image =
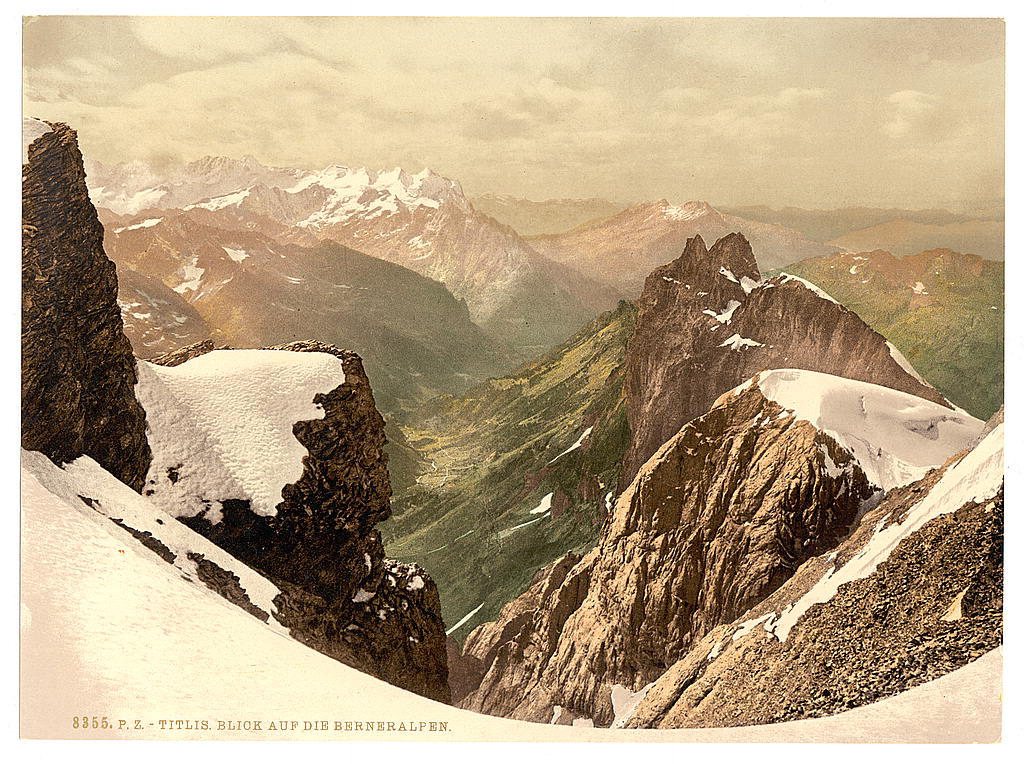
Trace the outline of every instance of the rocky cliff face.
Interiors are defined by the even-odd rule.
[[[711,627],[734,618],[779,586],[805,558],[836,543],[872,491],[862,471],[832,439],[793,417],[752,389],[692,422],[663,447],[621,497],[596,549],[582,558],[568,556],[541,572],[528,592],[505,607],[496,623],[483,625],[468,638],[464,650],[489,668],[480,688],[464,702],[466,708],[537,721],[550,721],[555,705],[565,714],[591,718],[596,724],[609,725],[615,716],[609,697],[613,686],[641,687],[657,678]]]
[[[821,375],[772,372],[722,396],[707,414],[688,423],[651,458],[619,500],[596,548],[581,558],[568,556],[539,573],[529,591],[505,607],[495,623],[482,625],[467,638],[464,651],[487,667],[481,685],[460,704],[480,711],[536,721],[587,719],[604,726],[622,718],[627,701],[684,657],[703,636],[722,623],[729,623],[784,584],[804,561],[837,546],[861,511],[880,499],[873,476],[880,470],[871,455],[880,452],[911,461],[930,443],[940,443],[939,462],[975,438],[983,424],[966,416],[953,423],[940,405],[875,386]],[[862,425],[860,429],[843,429],[831,418],[857,409],[848,423],[859,419],[858,400],[867,420],[892,419],[888,432]],[[787,400],[776,384],[789,385],[809,402],[794,411],[778,402]],[[816,426],[807,415],[811,410],[825,413]]]
[[[829,715],[888,697],[957,669],[998,646],[1002,640],[1003,541],[1002,428],[997,424],[974,450],[929,473],[923,480],[894,491],[860,521],[855,532],[831,553],[808,560],[785,586],[736,621],[713,630],[686,656],[648,688],[628,723],[630,727],[702,727],[762,724]]]
[[[623,466],[622,485],[629,484],[641,465],[682,425],[706,411],[719,395],[760,371],[777,368],[801,368],[878,384],[941,403],[944,397],[920,379],[901,355],[856,315],[807,283],[785,275],[762,281],[751,247],[742,234],[729,234],[708,250],[699,235],[690,239],[681,257],[655,270],[647,279],[640,302],[636,329],[627,351],[626,386],[632,442]]]
[[[303,341],[272,347],[267,350],[331,354],[342,361],[345,383],[313,400],[324,412],[323,418],[294,423],[293,435],[306,450],[300,478],[282,489],[280,502],[271,516],[256,511],[247,497],[211,499],[212,511],[179,516],[180,520],[267,577],[283,589],[277,617],[301,641],[341,661],[407,689],[438,700],[448,701],[446,646],[436,585],[422,568],[386,559],[376,524],[390,516],[390,495],[383,421],[358,355],[323,343]],[[146,494],[158,496],[184,478],[201,454],[188,454],[177,464],[154,464],[146,479]],[[190,346],[161,360],[177,367],[214,349],[212,342]]]
[[[140,489],[151,459],[145,433],[145,415],[133,392],[137,372],[131,348],[123,332],[114,265],[103,252],[103,229],[89,200],[76,133],[64,124],[27,120],[26,153],[23,166],[22,267],[22,447],[41,452],[60,464],[86,454],[134,489]]]

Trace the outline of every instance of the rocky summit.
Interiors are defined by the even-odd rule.
[[[913,462],[919,449],[936,440],[942,460],[978,436],[983,424],[967,416],[947,425],[943,406],[875,386],[819,375],[801,380],[798,373],[771,373],[723,396],[707,414],[688,423],[645,464],[636,478],[619,499],[595,549],[583,556],[567,556],[539,573],[528,591],[503,609],[496,622],[479,626],[466,640],[465,653],[485,668],[479,687],[460,702],[465,708],[536,721],[585,719],[608,727],[622,716],[620,702],[661,676],[712,629],[741,615],[785,583],[803,562],[832,548],[846,536],[861,512],[879,500],[871,456],[877,449]],[[863,429],[851,436],[835,418],[859,401],[885,419],[900,411],[890,430]],[[801,390],[805,400],[795,406],[781,389]],[[932,422],[935,429],[917,428],[918,417]],[[816,425],[811,423],[812,411],[826,412]]]
[[[731,623],[714,629],[664,675],[637,693],[629,727],[697,727],[751,725],[830,715],[894,695],[960,668],[999,646],[1002,638],[1003,524],[1003,425],[994,423],[978,444],[911,484],[890,493],[883,502],[863,516],[853,533],[830,553],[808,560],[781,589]]]
[[[636,330],[629,342],[626,369],[626,390],[632,441],[623,465],[622,486],[628,485],[642,464],[685,423],[707,411],[717,397],[763,369],[800,368],[878,384],[948,405],[942,395],[920,378],[897,350],[854,313],[810,283],[785,274],[763,281],[751,247],[743,235],[733,233],[720,239],[709,250],[700,236],[691,238],[680,257],[650,273],[640,299]]]

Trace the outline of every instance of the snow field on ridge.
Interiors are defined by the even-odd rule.
[[[984,423],[960,410],[953,410],[918,397],[877,385],[811,371],[792,369],[780,369],[761,373],[731,392],[736,393],[754,382],[763,395],[830,436],[855,457],[870,482],[886,491],[919,480],[930,469],[941,465],[952,455],[970,446],[981,432]]]
[[[231,499],[249,499],[253,513],[274,516],[285,486],[299,480],[306,451],[291,431],[296,422],[324,418],[324,408],[312,402],[318,393],[328,393],[346,381],[341,361],[331,354],[262,350],[226,350],[210,352],[171,368],[139,361],[136,395],[146,412],[148,437],[154,457],[147,476],[155,504],[174,516],[193,516],[207,510],[210,522],[220,522],[220,507],[203,504]]]

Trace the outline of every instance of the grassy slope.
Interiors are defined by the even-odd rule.
[[[635,307],[623,301],[545,357],[506,376],[477,386],[460,399],[444,398],[420,410],[413,424],[402,427],[409,444],[421,454],[429,471],[420,475],[416,484],[396,491],[393,517],[382,528],[388,553],[400,559],[413,559],[427,568],[440,586],[444,619],[450,627],[483,602],[480,612],[452,636],[461,640],[477,624],[495,617],[503,604],[524,591],[536,570],[572,550],[591,547],[605,518],[605,495],[612,490],[629,437],[621,384],[626,342],[634,327]],[[552,515],[529,514],[549,492],[554,494]],[[549,463],[573,444],[589,425],[594,430],[581,447]],[[513,531],[514,526],[539,518],[537,522]]]
[[[1003,402],[1003,374],[1004,268],[1001,262],[979,261],[980,273],[966,272],[948,258],[923,258],[911,276],[890,274],[886,270],[863,267],[855,274],[849,273],[853,255],[844,255],[831,258],[814,258],[791,265],[781,270],[807,279],[820,286],[840,302],[859,314],[865,321],[899,348],[919,373],[952,401],[979,418],[988,419]],[[910,284],[915,277],[925,285],[930,300],[916,299]]]

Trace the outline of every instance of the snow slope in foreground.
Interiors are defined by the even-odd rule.
[[[914,482],[955,454],[973,445],[984,426],[983,422],[960,410],[954,410],[912,395],[873,384],[806,370],[780,369],[761,373],[732,392],[745,389],[752,383],[756,384],[763,395],[835,439],[844,448],[853,454],[869,481],[886,491]]]
[[[233,499],[249,499],[254,513],[271,516],[282,499],[282,489],[302,477],[302,460],[307,452],[294,436],[291,428],[299,421],[323,419],[324,409],[313,402],[317,393],[328,393],[346,381],[341,361],[331,354],[265,350],[221,350],[204,354],[172,368],[139,361],[136,394],[146,412],[148,437],[154,456],[147,478],[147,487],[154,491],[153,499],[170,514],[190,517],[207,510],[207,520],[220,522],[220,509],[207,503]]]
[[[23,737],[335,739],[403,739],[408,733],[386,730],[386,722],[444,722],[447,730],[430,735],[437,740],[534,740],[823,741],[840,742],[991,741],[999,738],[1001,653],[996,651],[948,676],[882,702],[833,717],[768,726],[714,730],[648,731],[585,729],[514,722],[460,710],[408,693],[336,662],[275,631],[211,591],[184,581],[179,570],[169,565],[110,520],[65,492],[96,493],[92,475],[41,465],[32,453],[22,473],[22,733]],[[296,732],[217,732],[216,720],[259,720],[265,729],[271,719],[300,721]],[[73,729],[72,717],[84,715],[142,721],[142,731]],[[159,721],[179,719],[210,722],[210,731],[161,730]],[[382,731],[333,731],[333,721],[385,722]],[[327,720],[332,730],[305,733],[301,720]],[[36,476],[51,469],[64,475],[44,477],[48,482],[67,481],[63,489],[48,490]]]

